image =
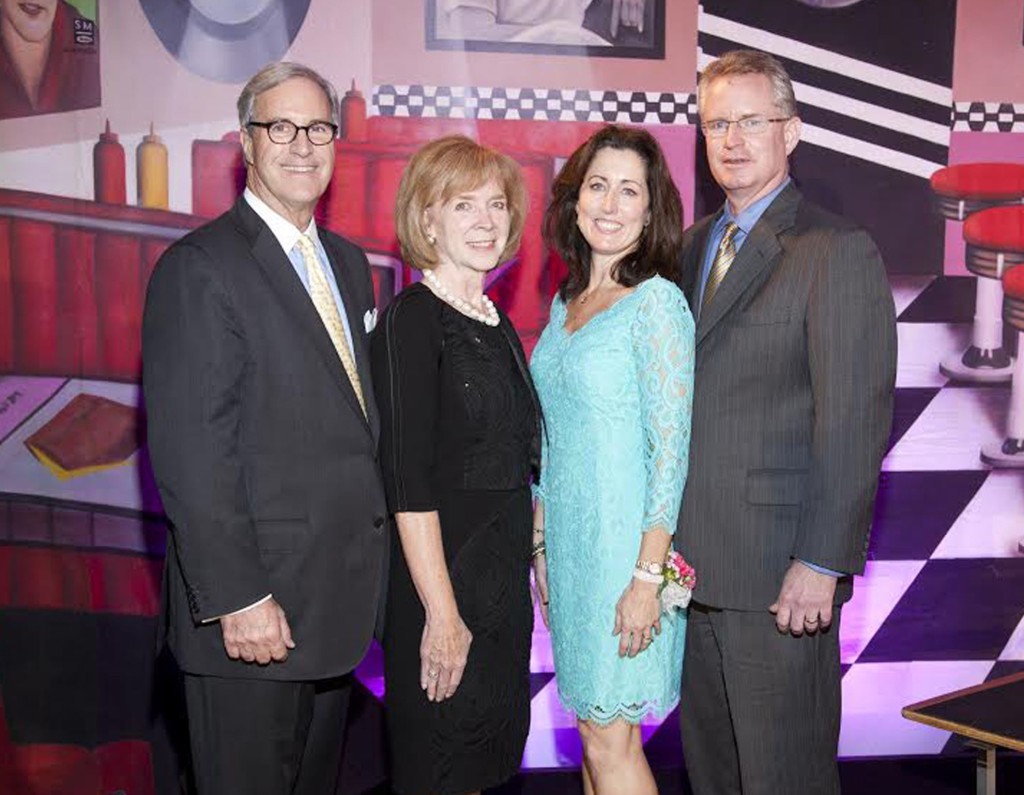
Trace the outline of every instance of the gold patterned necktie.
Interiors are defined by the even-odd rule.
[[[365,418],[366,414],[366,406],[360,379],[337,305],[333,297],[323,266],[312,241],[307,235],[300,235],[297,245],[306,266],[309,282],[309,294],[335,348],[356,395]]]
[[[705,287],[701,303],[702,312],[708,305],[717,291],[736,255],[736,249],[734,239],[739,227],[733,222],[728,223],[712,264]]]

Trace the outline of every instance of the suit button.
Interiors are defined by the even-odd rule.
[[[378,516],[373,520],[373,525],[376,529],[380,529],[384,524],[385,520],[383,516]]]

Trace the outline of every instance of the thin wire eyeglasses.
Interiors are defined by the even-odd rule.
[[[742,135],[759,135],[765,132],[770,124],[787,122],[793,117],[768,118],[756,116],[752,116],[735,120],[715,119],[702,123],[701,127],[705,135],[710,138],[722,138],[726,136],[731,125],[735,124]]]
[[[300,126],[287,119],[280,119],[268,122],[249,121],[247,125],[265,129],[271,142],[278,144],[289,144],[293,142],[300,131],[305,131],[307,138],[311,144],[318,146],[330,144],[337,136],[338,128],[335,124],[324,121],[316,121],[304,126]]]

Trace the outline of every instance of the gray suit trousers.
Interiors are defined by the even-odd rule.
[[[839,636],[840,606],[833,609],[833,624],[827,631],[797,638],[778,632],[771,612],[722,610],[694,604],[690,607],[680,709],[683,749],[694,795],[838,795],[840,789],[836,757],[841,711]]]

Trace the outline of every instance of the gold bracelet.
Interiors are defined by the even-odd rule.
[[[537,558],[539,556],[545,554],[546,550],[546,546],[543,540],[532,545],[531,559]]]

